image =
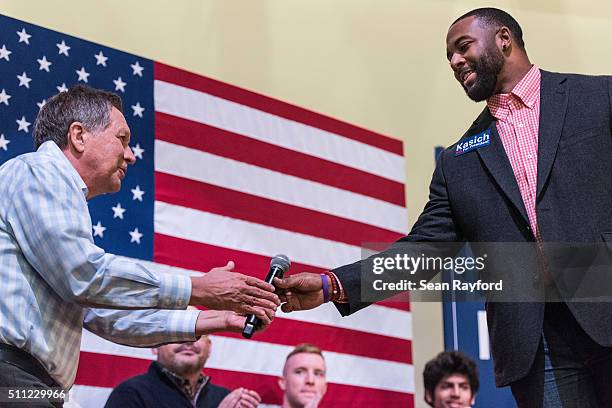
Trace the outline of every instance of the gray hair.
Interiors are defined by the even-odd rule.
[[[122,112],[122,102],[120,97],[114,93],[89,87],[85,85],[74,85],[69,90],[55,95],[46,102],[38,114],[34,124],[33,133],[34,142],[36,148],[46,141],[52,140],[62,149],[66,148],[68,141],[68,132],[70,125],[74,122],[81,122],[86,130],[92,132],[99,132],[110,125],[110,112],[113,106]]]

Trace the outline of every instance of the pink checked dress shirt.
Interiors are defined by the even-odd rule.
[[[537,171],[538,137],[540,106],[540,86],[541,74],[537,66],[533,65],[526,75],[521,79],[509,94],[497,94],[487,99],[487,104],[491,113],[497,120],[497,129],[506,153],[508,157],[518,185],[529,219],[530,225],[536,241],[541,242],[541,237],[537,222],[535,205],[536,201]]]

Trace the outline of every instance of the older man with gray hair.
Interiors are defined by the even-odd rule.
[[[0,386],[4,390],[14,387],[69,389],[75,378],[83,326],[112,341],[135,346],[154,346],[162,343],[194,341],[201,335],[220,330],[240,330],[244,324],[244,314],[253,313],[269,324],[279,303],[273,286],[257,279],[232,272],[233,262],[212,270],[203,277],[191,277],[155,273],[139,262],[112,256],[94,244],[87,200],[99,195],[119,191],[129,165],[136,161],[130,146],[130,130],[122,113],[121,99],[115,94],[78,85],[53,97],[43,106],[35,122],[34,137],[37,151],[16,157],[0,167],[0,315]],[[60,399],[35,400],[36,406],[61,406]],[[188,304],[206,306],[210,311],[184,311]],[[150,309],[146,310],[115,310],[111,309]]]

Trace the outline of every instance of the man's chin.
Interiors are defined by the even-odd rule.
[[[301,392],[298,397],[299,402],[303,405],[305,405],[309,403],[318,396],[315,392]]]
[[[113,181],[111,187],[111,193],[116,193],[120,191],[121,190],[122,182],[121,178],[120,177],[116,177]]]
[[[170,370],[176,373],[174,374],[184,375],[201,371],[203,364],[197,358],[193,358],[176,358]]]
[[[461,408],[465,408],[470,406],[468,405],[455,402],[448,402],[443,405],[446,408],[456,408],[454,407]]]
[[[181,353],[176,356],[177,363],[182,365],[182,366],[186,368],[191,369],[198,367],[199,360],[200,358],[197,354],[185,353]]]
[[[476,102],[480,102],[485,100],[492,96],[492,92],[483,88],[478,86],[478,84],[475,84],[468,88],[464,86],[464,90],[466,94],[472,101]]]

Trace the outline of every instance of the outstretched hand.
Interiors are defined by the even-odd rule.
[[[190,301],[190,305],[203,306],[210,309],[234,311],[239,314],[258,314],[258,309],[262,309],[268,314],[275,311],[280,302],[279,298],[274,292],[274,286],[256,278],[231,271],[234,267],[234,262],[230,261],[226,266],[212,269],[202,277],[192,277],[192,295]]]
[[[242,332],[246,321],[246,316],[230,311],[204,310],[199,313],[196,323],[196,337],[198,337],[218,332]],[[259,332],[265,330],[271,323],[274,318],[274,312],[260,308],[256,308],[256,316],[260,319],[261,323],[256,330]]]
[[[323,304],[323,288],[321,274],[303,272],[297,274],[291,275],[283,279],[275,278],[274,284],[276,285],[280,300],[284,302],[281,307],[282,311],[287,313],[292,311],[307,310],[317,307]],[[329,279],[326,275],[325,279]]]

